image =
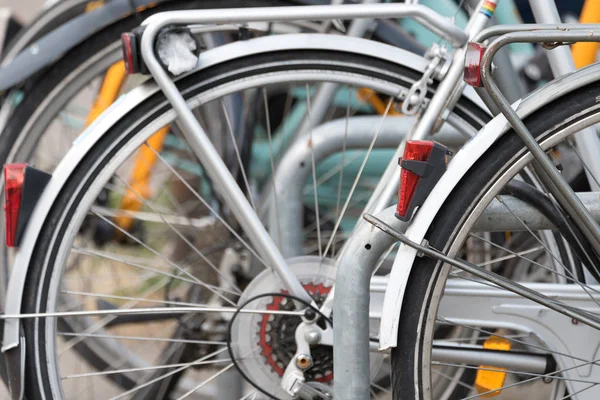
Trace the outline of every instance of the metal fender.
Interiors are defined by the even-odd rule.
[[[77,166],[98,140],[114,125],[130,111],[159,90],[155,84],[151,82],[137,88],[120,98],[76,139],[70,150],[57,167],[37,204],[24,234],[13,268],[7,291],[7,298],[5,311],[6,315],[18,315],[21,311],[22,295],[31,256],[38,236],[49,212],[61,189]],[[402,65],[413,70],[423,72],[428,63],[422,57],[398,48],[364,39],[322,34],[289,34],[284,41],[275,35],[224,45],[201,54],[195,72],[236,58],[282,50],[296,50],[307,49],[351,52],[356,54],[374,57]],[[4,328],[2,352],[18,346],[19,342],[19,323],[17,319],[7,319]],[[466,94],[467,98],[475,104],[485,107],[471,89]]]
[[[486,152],[497,139],[509,130],[509,125],[503,115],[498,115],[456,154],[449,164],[447,170],[416,214],[406,232],[406,236],[412,241],[418,243],[422,242],[430,226],[444,202],[465,174]],[[385,295],[380,326],[380,349],[388,349],[396,346],[401,307],[407,283],[417,251],[403,244],[399,249],[393,265]],[[561,77],[536,90],[524,99],[516,101],[513,106],[521,118],[526,117],[547,104],[568,93],[600,79],[600,65],[592,65],[575,72]]]

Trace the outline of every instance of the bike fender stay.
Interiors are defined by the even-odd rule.
[[[31,257],[39,234],[51,209],[63,186],[80,162],[101,138],[121,119],[130,111],[159,90],[154,83],[149,82],[133,90],[120,98],[78,137],[67,154],[61,161],[43,192],[32,214],[22,239],[20,248],[14,263],[7,291],[7,298],[5,312],[8,316],[21,314],[22,296]],[[418,72],[424,72],[428,62],[422,57],[398,48],[360,38],[321,34],[288,34],[284,42],[276,35],[232,43],[201,53],[197,67],[191,73],[239,58],[276,51],[291,50],[318,50],[348,52],[380,59],[401,65]],[[8,319],[5,321],[2,352],[19,346],[19,319]],[[465,96],[476,105],[484,106],[470,87]]]
[[[468,171],[488,150],[496,140],[511,128],[504,116],[500,114],[489,123],[470,141],[456,154],[449,164],[447,170],[431,192],[422,206],[417,212],[405,234],[412,242],[421,243],[440,209],[450,194]],[[380,326],[380,334],[379,345],[382,350],[396,346],[401,309],[406,287],[414,261],[417,255],[417,251],[409,246],[401,245],[394,261],[385,295]],[[513,104],[520,118],[525,118],[544,106],[564,95],[599,79],[600,65],[595,64],[554,80]]]

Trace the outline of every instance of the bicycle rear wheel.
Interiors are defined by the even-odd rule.
[[[233,364],[215,370],[216,352],[222,351],[226,339],[227,311],[249,297],[282,290],[280,282],[268,271],[257,273],[255,266],[263,264],[223,200],[224,193],[217,193],[177,129],[176,115],[160,92],[137,107],[102,138],[70,178],[44,226],[27,279],[24,312],[118,309],[144,305],[164,306],[217,304],[224,312],[213,313],[192,312],[177,318],[170,314],[157,318],[119,319],[91,316],[70,317],[69,331],[63,330],[65,318],[60,318],[57,324],[46,318],[26,320],[28,397],[47,396],[58,398],[76,393],[75,381],[111,378],[119,384],[109,388],[112,395],[140,395],[164,380],[169,384],[157,388],[180,394],[211,387],[220,374],[226,374]],[[255,151],[261,139],[269,150],[291,111],[281,111],[309,104],[316,84],[334,81],[343,89],[343,101],[335,103],[330,110],[332,117],[373,112],[357,97],[355,88],[367,89],[391,105],[402,88],[408,87],[421,75],[403,67],[352,54],[318,51],[296,51],[266,54],[233,61],[194,74],[179,81],[179,88],[197,115],[249,198],[256,200],[272,181],[257,179],[252,170],[257,164],[272,163],[276,153],[262,158]],[[334,270],[327,261],[336,251],[325,251],[325,241],[344,237],[344,232],[326,230],[325,219],[340,220],[339,205],[328,210],[319,209],[320,200],[311,182],[307,186],[309,195],[314,198],[316,221],[305,221],[305,252],[312,258],[290,261],[304,265],[298,273],[307,290],[319,300],[333,284]],[[237,332],[249,332],[256,342],[239,344],[238,350],[261,343],[259,356],[242,370],[257,372],[252,382],[280,398],[287,398],[278,387],[282,369],[291,356],[288,342],[273,347],[271,331],[281,329],[283,341],[294,321],[264,318],[259,315],[254,319],[238,319]],[[152,152],[158,160],[153,173],[152,195],[144,200],[124,179],[139,148],[150,148],[147,139],[166,126],[170,126],[171,148]],[[85,241],[86,229],[100,223],[110,227],[122,240],[105,245]],[[94,370],[71,371],[69,352],[81,347],[95,356]],[[330,348],[315,350],[321,355],[312,372],[316,382],[331,382]],[[471,125],[478,116],[471,103],[462,100],[449,120]],[[124,214],[116,205],[126,191],[132,191],[144,205],[139,211]],[[254,307],[284,312],[289,305],[268,295]],[[123,216],[143,222],[137,230],[119,229],[114,219]],[[243,99],[239,114],[228,114],[227,104]],[[371,188],[369,180],[357,173],[357,187]],[[166,343],[186,343],[191,348],[167,347]],[[313,164],[312,169],[316,184],[321,176]],[[377,383],[374,392],[388,389]],[[386,360],[379,360],[377,366],[384,368]],[[269,101],[273,92],[278,101]],[[107,200],[97,200],[103,192]],[[235,262],[226,261],[233,253]],[[250,114],[253,118],[239,119]]]
[[[492,395],[502,399],[524,398],[557,399],[585,396],[597,397],[598,370],[595,366],[588,369],[585,377],[573,373],[574,369],[594,363],[594,350],[577,354],[575,342],[588,341],[592,347],[600,337],[600,332],[530,301],[522,299],[474,277],[428,257],[415,259],[403,301],[398,334],[398,345],[393,351],[394,399],[437,399],[431,393],[431,382],[444,376],[440,368],[450,365],[477,373],[474,384],[468,386],[464,398],[469,399]],[[597,269],[597,256],[591,252],[572,224],[533,227],[529,215],[519,214],[521,203],[511,196],[518,192],[513,188],[520,187],[532,196],[521,197],[527,204],[542,210],[533,197],[550,202],[548,217],[552,222],[562,218],[562,212],[552,203],[545,187],[537,177],[531,164],[532,157],[516,134],[512,131],[501,137],[464,177],[447,200],[425,237],[431,246],[457,258],[465,258],[479,266],[507,276],[542,293],[550,293],[553,298],[565,301],[576,309],[585,309],[594,314],[598,312],[598,287],[591,274],[577,271]],[[544,148],[558,157],[564,169],[563,173],[567,179],[580,173],[585,167],[571,140],[572,135],[585,127],[598,123],[600,111],[595,98],[600,84],[595,83],[557,99],[525,120],[527,126]],[[465,343],[477,349],[495,348],[547,357],[547,370],[533,370],[525,363],[508,368],[503,364],[466,362],[456,357],[441,359],[435,347],[449,344],[434,335],[438,327],[455,327],[472,331],[480,336]],[[489,206],[497,206],[519,225],[511,230],[499,220],[495,229],[483,223],[482,212]],[[551,248],[544,237],[549,234],[559,246]],[[579,304],[569,293],[579,292]],[[483,290],[484,295],[475,295],[476,290]]]

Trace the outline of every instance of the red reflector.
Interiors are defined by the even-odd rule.
[[[468,42],[467,48],[465,56],[464,71],[464,81],[469,85],[475,87],[482,87],[481,76],[481,70],[480,68],[482,59],[485,49],[481,44],[474,42]]]
[[[398,200],[396,213],[401,217],[407,217],[406,213],[408,210],[419,181],[420,177],[416,174],[403,168],[401,171],[401,180],[398,195]],[[434,146],[434,141],[407,141],[404,151],[402,160],[427,161]]]
[[[135,68],[133,57],[132,42],[136,43],[135,42],[135,37],[133,33],[123,33],[121,36],[122,47],[123,55],[127,73],[131,75],[136,73]]]
[[[5,192],[5,205],[4,205],[6,225],[6,245],[9,247],[14,247],[16,238],[19,211],[21,203],[22,191],[24,180],[26,164],[7,164],[4,168]]]

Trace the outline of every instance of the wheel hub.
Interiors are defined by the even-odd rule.
[[[272,371],[283,377],[286,368],[293,358],[296,352],[295,331],[301,322],[300,318],[293,316],[264,314],[259,322],[258,343],[266,365],[270,366]],[[304,374],[307,381],[314,381],[328,383],[333,380],[333,349],[329,346],[318,345],[311,347],[312,367],[306,370]],[[311,296],[317,305],[321,305],[332,288],[324,284],[304,283],[304,287]],[[294,310],[293,302],[288,298],[274,296],[271,303],[266,306],[266,310],[279,310],[290,311]]]

